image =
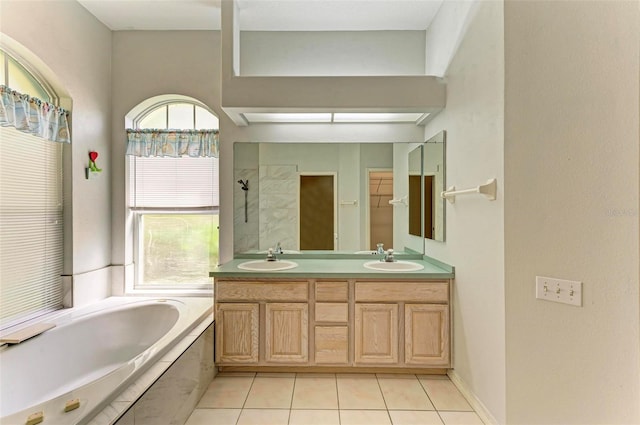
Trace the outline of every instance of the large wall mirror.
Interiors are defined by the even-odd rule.
[[[441,198],[440,193],[445,190],[445,146],[446,132],[443,130],[429,139],[424,143],[423,158],[424,169],[423,173],[424,177],[424,232],[425,238],[440,241],[445,241],[445,200]]]
[[[393,248],[397,251],[403,251],[403,246],[394,247],[394,220],[406,220],[403,208],[396,209],[388,202],[393,199],[394,151],[392,143],[245,143],[234,143],[234,243],[234,253],[261,253],[279,244],[284,253],[295,253],[305,251],[364,253],[375,250],[378,243],[384,243],[384,249]]]

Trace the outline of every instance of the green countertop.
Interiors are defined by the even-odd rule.
[[[398,272],[372,270],[364,267],[365,263],[373,260],[369,256],[361,259],[323,259],[293,258],[293,256],[282,257],[298,264],[296,268],[278,271],[255,271],[239,269],[237,265],[252,260],[245,258],[232,260],[216,268],[210,272],[210,277],[240,277],[263,278],[275,278],[279,277],[288,278],[382,278],[413,279],[449,279],[454,277],[453,267],[440,263],[434,260],[420,259],[407,260],[423,265],[424,269],[416,271]]]

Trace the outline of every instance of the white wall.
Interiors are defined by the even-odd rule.
[[[110,265],[111,261],[111,182],[110,121],[111,91],[110,80],[111,58],[111,32],[76,2],[20,1],[3,1],[0,26],[2,32],[23,46],[40,59],[49,69],[50,74],[69,96],[72,102],[71,121],[72,144],[71,149],[72,168],[66,177],[71,179],[72,193],[71,222],[64,225],[72,225],[72,240],[65,240],[66,254],[72,258],[65,267],[65,273],[76,275],[100,269]],[[97,163],[104,171],[98,180],[85,180],[85,169],[88,164],[88,152],[93,150],[99,153]],[[104,287],[108,282],[95,281],[88,284]]]
[[[240,76],[267,75],[292,76],[296,75],[315,76],[358,75],[423,75],[425,64],[425,31],[337,31],[333,32],[307,31],[268,32],[262,31],[242,31],[240,38]]]
[[[640,424],[639,257],[639,96],[639,56],[640,12],[636,1],[564,2],[508,1],[505,8],[505,255],[507,422],[511,424],[553,423],[572,424]],[[535,275],[583,281],[583,307],[576,307],[534,300]]]
[[[480,401],[498,423],[505,423],[505,376],[504,253],[503,238],[504,196],[503,153],[504,139],[503,128],[504,86],[503,3],[495,1],[480,2],[467,31],[446,73],[447,87],[447,107],[425,127],[424,141],[446,129],[446,186],[454,185],[459,189],[477,186],[490,178],[497,178],[499,194],[494,202],[473,195],[457,198],[455,204],[446,203],[446,243],[424,240],[425,254],[454,266],[456,278],[453,287],[453,357],[455,373]]]

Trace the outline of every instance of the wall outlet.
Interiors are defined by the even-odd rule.
[[[565,280],[561,279],[536,276],[536,298],[554,302],[563,303],[578,306],[582,306],[582,282]]]

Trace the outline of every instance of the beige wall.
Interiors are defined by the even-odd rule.
[[[453,288],[453,344],[454,372],[465,384],[499,423],[505,423],[505,385],[504,248],[503,244],[504,186],[503,161],[504,129],[504,82],[503,3],[496,1],[481,2],[470,21],[467,32],[450,64],[446,74],[447,86],[447,107],[426,126],[424,141],[446,129],[446,185],[462,189],[473,187],[495,177],[498,183],[497,201],[489,201],[480,196],[472,195],[457,198],[455,204],[445,203],[446,243],[429,240],[424,241],[425,254],[454,266],[456,277]]]
[[[636,1],[565,2],[507,1],[505,7],[505,289],[506,311],[506,422],[512,424],[640,424],[639,287],[638,207],[639,191],[639,7]],[[534,283],[536,275],[583,281],[583,304],[582,308],[535,300]]]
[[[42,61],[49,68],[44,73],[46,77],[51,78],[68,94],[73,104],[71,116],[72,128],[71,167],[66,173],[71,176],[72,191],[71,222],[66,224],[68,230],[72,225],[72,239],[65,241],[67,255],[71,255],[72,263],[65,264],[65,273],[76,275],[105,267],[111,263],[111,225],[110,221],[111,203],[111,180],[110,125],[111,88],[110,81],[111,57],[111,32],[76,2],[26,1],[1,1],[0,31],[21,45]],[[97,163],[104,171],[98,180],[85,180],[85,168],[88,164],[88,153],[92,149],[99,153]]]
[[[149,98],[160,95],[171,94],[190,96],[202,102],[212,109],[220,119],[221,128],[228,122],[220,108],[219,101],[220,95],[219,32],[209,31],[121,31],[113,33],[112,91],[113,95],[112,147],[113,163],[113,205],[111,216],[114,238],[112,249],[113,263],[117,265],[125,265],[132,262],[131,240],[126,240],[125,217],[126,213],[125,194],[125,154],[126,148],[125,115],[139,103]],[[231,147],[224,146],[225,150],[232,151]],[[222,189],[224,198],[224,192],[232,192]]]

